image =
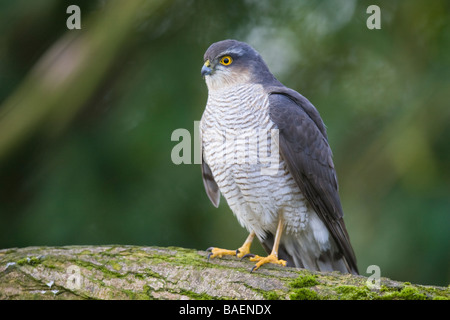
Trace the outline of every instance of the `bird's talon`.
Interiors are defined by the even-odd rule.
[[[253,268],[251,269],[251,273],[252,272],[259,269],[262,265],[269,263],[283,265],[281,266],[286,266],[286,261],[278,258],[276,255],[272,254],[270,254],[270,255],[266,257],[262,257],[257,255],[252,255],[254,256],[250,258],[250,261],[257,261],[257,262]]]
[[[222,249],[214,247],[210,247],[205,251],[210,251],[208,255],[207,254],[207,259],[210,260],[210,258],[214,258],[217,257],[221,258],[222,256],[229,255],[235,255],[235,251],[234,250],[230,250]]]
[[[255,257],[255,255],[250,253],[246,254],[245,255],[241,257],[241,261],[242,260],[245,258],[251,258]]]

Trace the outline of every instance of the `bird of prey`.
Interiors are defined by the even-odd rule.
[[[247,257],[256,263],[251,272],[268,263],[304,268],[319,271],[339,271],[343,273],[358,274],[356,260],[343,219],[343,212],[338,191],[338,184],[325,126],[317,110],[304,96],[280,83],[270,71],[259,53],[248,44],[234,40],[225,40],[211,44],[204,55],[204,64],[201,71],[208,88],[208,99],[200,124],[200,133],[202,153],[202,177],[207,194],[214,206],[218,207],[221,193],[241,225],[249,231],[249,236],[238,250],[228,250],[214,247],[208,248],[208,259],[226,255],[235,255],[240,258]],[[269,256],[263,257],[250,253],[250,247],[255,235]]]

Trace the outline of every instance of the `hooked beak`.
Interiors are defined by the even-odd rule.
[[[212,71],[212,69],[210,67],[210,62],[208,59],[204,64],[201,70],[201,74],[203,78],[204,77],[207,75],[211,75]]]

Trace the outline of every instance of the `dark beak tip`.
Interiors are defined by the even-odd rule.
[[[204,65],[201,70],[201,73],[202,77],[205,77],[206,75],[210,75],[212,71],[211,68],[208,67]]]

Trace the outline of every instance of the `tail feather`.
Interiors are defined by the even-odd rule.
[[[309,270],[326,272],[337,271],[344,273],[349,273],[357,275],[358,271],[356,267],[348,263],[344,255],[338,250],[336,245],[332,245],[329,250],[318,252],[308,252],[307,248],[302,247],[301,240],[289,236],[281,240],[278,250],[278,257],[283,260],[287,261],[287,266],[291,267],[304,268]],[[272,250],[274,241],[273,233],[267,232],[265,239],[259,239],[265,251],[269,254]]]

